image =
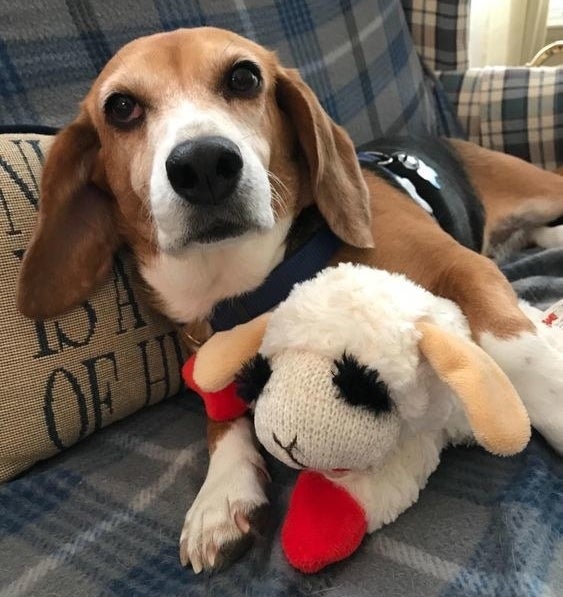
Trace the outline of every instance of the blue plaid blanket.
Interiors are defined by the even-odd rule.
[[[191,570],[182,569],[178,559],[178,537],[186,510],[203,481],[206,469],[205,421],[198,398],[187,393],[150,408],[104,430],[75,447],[0,488],[0,595],[87,595],[154,596],[199,595],[223,597],[297,597],[301,595],[415,597],[555,597],[563,593],[563,461],[536,435],[525,452],[513,458],[496,458],[477,448],[448,449],[418,502],[394,523],[368,537],[354,557],[310,578],[291,569],[281,553],[279,529],[295,476],[282,465],[269,461],[272,477],[270,527],[248,554],[228,570],[212,575],[194,575]],[[521,295],[544,307],[563,295],[563,250],[553,250],[519,254],[502,266]]]

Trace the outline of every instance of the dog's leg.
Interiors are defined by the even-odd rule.
[[[186,516],[180,540],[180,557],[183,565],[191,564],[197,574],[203,569],[215,569],[233,561],[245,552],[252,542],[253,531],[267,505],[265,486],[269,478],[264,461],[259,453],[254,439],[250,420],[246,416],[227,423],[208,422],[208,439],[210,451],[209,469],[204,483]]]
[[[543,321],[544,313],[522,302],[521,308],[536,325],[535,333],[525,333],[511,339],[499,339],[490,333],[481,335],[480,344],[496,361],[501,366],[516,388],[527,408],[532,424],[559,453],[563,455],[563,330],[558,327],[548,327]]]
[[[483,202],[487,216],[486,228],[488,244],[493,247],[496,242],[512,232],[521,231],[528,232],[534,228],[541,227],[562,217],[563,213],[563,176],[542,169],[514,156],[491,150],[460,140],[449,140],[463,162],[465,169]]]
[[[482,347],[501,367],[513,383],[528,411],[532,424],[558,452],[563,454],[563,353],[554,346],[540,326],[544,325],[539,321],[533,322],[532,310],[528,313],[532,318],[528,317],[522,310],[510,285],[494,263],[479,255],[468,252],[463,261],[459,262],[445,278],[439,293],[458,303],[468,318],[474,337]]]

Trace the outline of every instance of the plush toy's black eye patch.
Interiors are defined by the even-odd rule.
[[[333,383],[338,387],[344,400],[352,405],[371,410],[376,413],[388,412],[391,408],[391,401],[387,385],[379,379],[379,372],[359,363],[355,356],[345,354],[339,359],[334,361],[336,370],[333,374]]]
[[[270,377],[272,372],[269,361],[260,354],[258,354],[245,363],[235,379],[238,395],[249,404],[257,400]]]

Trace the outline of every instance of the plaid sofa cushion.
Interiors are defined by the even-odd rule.
[[[28,2],[0,1],[0,124],[37,123],[58,126],[70,120],[78,102],[107,60],[120,46],[134,38],[158,31],[192,26],[209,25],[231,29],[277,50],[285,63],[299,68],[333,118],[348,129],[357,145],[386,133],[431,133],[437,131],[432,94],[426,89],[418,57],[411,38],[400,0],[220,0],[206,3],[195,0],[72,0],[35,0]]]
[[[563,68],[544,67],[540,68],[487,67],[480,69],[471,69],[465,72],[441,73],[440,80],[451,102],[456,108],[458,117],[470,140],[486,147],[515,155],[547,169],[553,169],[563,164]]]
[[[436,71],[465,70],[468,66],[468,44],[469,10],[470,0],[402,0],[407,20],[412,33],[413,40],[420,55],[429,67]]]

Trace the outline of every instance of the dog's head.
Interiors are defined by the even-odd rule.
[[[297,71],[281,67],[274,53],[231,32],[209,27],[154,35],[131,42],[116,54],[103,70],[82,103],[78,118],[57,136],[47,158],[42,179],[39,222],[23,263],[17,306],[27,316],[43,318],[58,314],[82,302],[107,274],[114,251],[123,241],[131,246],[140,263],[161,252],[180,256],[189,247],[209,248],[225,242],[236,243],[246,235],[269,231],[283,216],[291,216],[307,203],[314,200],[333,231],[351,246],[366,247],[372,244],[368,193],[355,156],[353,145],[346,133],[329,118]]]

